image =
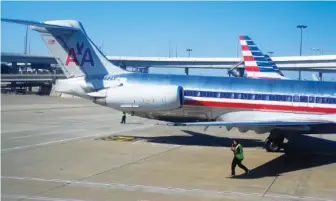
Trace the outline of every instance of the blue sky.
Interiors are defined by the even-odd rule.
[[[299,55],[300,32],[296,25],[305,23],[309,27],[303,31],[303,55],[318,54],[310,49],[314,47],[323,48],[323,54],[336,54],[336,41],[335,37],[336,29],[336,2],[2,2],[2,17],[34,20],[41,21],[59,19],[75,19],[81,21],[90,37],[98,46],[104,43],[104,51],[107,55],[122,56],[169,56],[169,41],[171,41],[172,55],[176,56],[176,48],[178,56],[187,56],[186,48],[192,48],[191,57],[237,57],[238,35],[243,34],[249,35],[263,51],[275,51],[274,56],[292,56]],[[23,52],[25,28],[24,26],[2,23],[2,52]],[[49,54],[39,35],[30,30],[29,37],[31,53],[42,54]],[[178,69],[171,72],[183,72],[183,69]],[[195,70],[191,73],[201,71]]]

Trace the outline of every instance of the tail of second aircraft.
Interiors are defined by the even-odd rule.
[[[245,71],[248,78],[271,79],[287,79],[276,65],[271,59],[268,55],[263,54],[262,52],[252,40],[249,36],[247,36],[241,35],[243,36],[239,36],[245,67]]]
[[[80,22],[73,20],[66,20],[48,21],[41,23],[32,21],[9,19],[0,19],[5,22],[6,22],[30,25],[32,29],[40,33],[47,47],[62,69],[64,73],[68,78],[85,76],[87,77],[99,75],[116,74],[120,74],[129,72],[115,66],[114,66],[96,46],[87,35],[83,27]]]

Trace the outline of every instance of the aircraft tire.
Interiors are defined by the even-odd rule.
[[[265,148],[267,152],[279,152],[280,150],[283,146],[284,139],[285,139],[283,134],[276,130],[273,131],[272,130],[269,136],[265,141]]]

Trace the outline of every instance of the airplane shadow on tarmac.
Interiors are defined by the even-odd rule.
[[[166,136],[141,137],[136,137],[139,139],[145,140],[148,142],[156,143],[169,144],[196,146],[204,146],[225,147],[231,147],[233,140],[233,138],[223,137],[219,137],[206,134],[192,131],[185,130],[181,130],[184,132],[190,135],[188,136],[184,136],[180,135],[178,136],[174,135]],[[258,147],[263,146],[264,142],[262,140],[248,139],[240,139],[240,141],[244,146],[245,147]]]
[[[246,175],[245,174],[239,175],[232,178],[239,179],[252,179],[265,177],[272,176],[280,176],[284,173],[300,170],[317,167],[330,164],[336,163],[336,141],[318,138],[306,135],[295,135],[287,137],[289,141],[286,145],[286,153],[270,161],[251,170],[250,174]]]
[[[305,169],[336,163],[336,141],[334,141],[303,135],[294,135],[289,137],[289,141],[286,145],[286,153],[251,170],[250,174],[246,175],[238,175],[232,178],[237,179],[252,179],[273,176],[280,176],[281,174],[293,171]],[[191,136],[165,136],[143,137],[136,137],[148,142],[168,144],[186,145],[207,146],[230,147],[232,143],[232,138],[213,136],[193,131],[181,130]],[[250,139],[239,139],[244,147],[261,147],[265,144],[262,140]]]

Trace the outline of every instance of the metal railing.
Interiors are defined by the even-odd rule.
[[[1,74],[1,82],[20,81],[52,81],[58,79],[64,79],[67,77],[63,74]]]

